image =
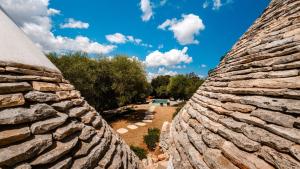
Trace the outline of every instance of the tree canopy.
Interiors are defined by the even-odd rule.
[[[85,53],[78,52],[59,56],[54,53],[48,54],[48,58],[61,70],[65,78],[69,80],[82,94],[88,102],[92,105],[99,111],[101,111],[125,105],[131,103],[143,100],[149,95],[149,85],[146,79],[146,74],[143,65],[137,60],[120,55],[109,59],[105,57],[97,58],[91,58]]]
[[[194,73],[189,73],[191,74],[184,74],[186,75],[181,74],[174,76],[158,76],[152,80],[151,85],[153,89],[152,95],[158,98],[161,98],[172,97],[175,99],[182,99],[186,100],[190,98],[193,94],[199,87],[204,81],[204,80],[199,77]]]

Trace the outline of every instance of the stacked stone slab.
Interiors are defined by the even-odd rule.
[[[249,169],[269,169],[273,168],[288,169],[300,169],[300,66],[300,0],[273,0],[265,11],[239,40],[198,90],[175,118],[171,126],[169,151],[174,168],[225,169],[234,169],[238,168]]]
[[[122,168],[143,168],[137,157],[124,142],[103,119],[96,110],[87,103],[77,90],[66,80],[65,80],[60,72],[35,46],[12,21],[8,18],[4,12],[0,10],[0,81],[0,168],[16,168],[20,169],[41,168],[63,169],[70,168],[109,168],[113,169]]]

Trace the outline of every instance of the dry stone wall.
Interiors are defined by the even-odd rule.
[[[112,129],[95,110],[81,97],[80,92],[76,90],[68,81],[64,79],[60,73],[49,72],[21,67],[19,64],[8,64],[2,63],[0,67],[0,168],[16,168],[20,169],[37,168],[51,168],[55,169],[78,168],[109,168],[113,169],[122,168],[126,168],[130,169],[143,167],[137,157],[131,152],[129,147]]]
[[[248,169],[271,169],[275,168],[286,169],[300,169],[300,40],[300,0],[273,0],[265,11],[239,40],[221,62],[215,70],[187,103],[173,121],[170,128],[170,142],[169,151],[174,168],[225,169],[235,169],[239,168]]]

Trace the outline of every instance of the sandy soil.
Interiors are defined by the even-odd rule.
[[[177,107],[165,107],[157,106],[154,113],[155,117],[152,123],[145,123],[148,125],[140,127],[142,126],[140,126],[136,129],[135,130],[127,129],[130,130],[126,133],[121,135],[121,137],[125,140],[128,145],[132,145],[141,147],[147,149],[147,147],[143,142],[143,136],[148,133],[147,132],[148,128],[155,127],[161,129],[162,126],[165,120],[171,122],[173,113],[175,112],[176,108]],[[130,124],[134,124],[136,122],[142,121],[143,117],[145,116],[144,111],[145,113],[148,109],[150,105],[149,104],[145,104],[141,105],[138,105],[133,108],[137,111],[133,113],[125,116],[121,119],[110,122],[111,127],[116,130],[120,128],[126,128],[126,126]]]

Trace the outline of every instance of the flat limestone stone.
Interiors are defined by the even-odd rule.
[[[2,94],[9,93],[13,93],[27,91],[32,89],[31,85],[29,83],[25,82],[18,82],[14,83],[1,83],[0,86],[0,93]]]
[[[6,145],[9,144],[25,139],[31,135],[29,127],[22,127],[24,128],[9,129],[1,131],[0,132],[0,146]]]
[[[140,126],[145,126],[147,124],[142,122],[138,122],[136,123],[135,124],[135,125]]]
[[[17,106],[22,105],[25,103],[25,100],[22,93],[18,93],[16,94],[12,94],[0,95],[0,108],[9,107]]]
[[[49,147],[53,144],[52,140],[52,136],[50,134],[48,135],[37,135],[32,139],[28,141],[24,142],[20,144],[14,145],[0,149],[0,164],[1,166],[5,165],[12,166],[18,163],[19,162],[29,159],[39,154]]]
[[[132,129],[137,129],[139,127],[135,125],[128,125],[127,128]]]
[[[57,91],[59,89],[58,85],[57,85],[53,83],[41,82],[33,81],[32,83],[33,89],[40,91]]]
[[[153,122],[151,121],[153,120],[142,120],[142,122],[149,123]]]
[[[128,130],[124,128],[121,128],[116,131],[120,134],[124,134],[128,132]]]

